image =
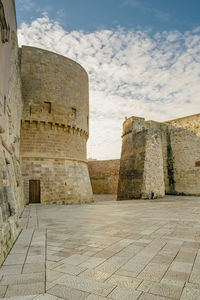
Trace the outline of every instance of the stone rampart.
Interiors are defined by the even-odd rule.
[[[122,150],[120,165],[120,171],[118,189],[118,199],[146,198],[161,197],[165,194],[200,195],[200,114],[162,123],[150,121],[146,121],[142,118],[132,117],[126,120],[123,125]]]
[[[123,122],[122,150],[121,154],[119,178],[118,191],[118,200],[146,198],[156,198],[164,195],[164,186],[163,163],[161,135],[161,128],[160,123],[152,122],[145,122],[144,118],[132,117]]]
[[[93,192],[95,194],[117,194],[117,188],[118,184],[119,172],[120,160],[116,159],[118,160],[101,160],[89,161],[88,164],[89,171]]]

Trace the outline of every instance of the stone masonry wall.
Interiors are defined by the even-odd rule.
[[[200,163],[199,165],[200,159],[200,136],[198,136],[192,132],[186,129],[181,128],[177,128],[171,127],[170,131],[171,139],[171,144],[173,156],[174,178],[174,190],[175,194],[198,195],[200,195]]]
[[[197,115],[191,116],[163,123],[149,121],[145,122],[144,118],[132,117],[126,120],[123,125],[123,130],[122,153],[121,157],[118,196],[119,199],[140,198],[149,198],[153,192],[154,197],[161,197],[165,194],[171,194],[200,195],[200,130],[200,114]],[[140,165],[136,167],[138,172],[135,171],[135,163],[136,157]],[[143,144],[144,150],[142,153],[141,142],[143,137]]]
[[[165,189],[164,185],[163,162],[162,148],[161,131],[161,127],[160,123],[152,122],[145,122],[144,118],[132,117],[124,121],[123,128],[122,151],[121,156],[118,190],[118,200],[140,198],[149,198],[163,197]]]
[[[163,158],[162,147],[161,132],[160,128],[155,128],[151,121],[151,129],[147,129],[146,139],[145,154],[144,167],[143,180],[143,184],[141,194],[141,198],[149,199],[153,198],[164,197],[165,193],[164,175],[163,168]]]
[[[28,47],[22,47],[21,56],[22,90],[23,94],[24,106],[22,120],[20,153],[22,158],[22,168],[24,183],[26,202],[29,203],[29,180],[40,180],[40,199],[42,203],[71,203],[90,202],[92,199],[92,190],[88,170],[87,162],[86,143],[88,138],[89,118],[88,77],[86,72],[80,65],[73,61],[60,55],[36,48]]]
[[[200,193],[200,150],[200,114],[199,114],[189,116],[165,122],[168,128],[166,132],[167,151],[163,148],[165,152],[164,156],[168,165],[168,175],[165,168],[166,193],[172,194],[176,194],[199,195]]]
[[[187,129],[187,130],[192,132],[198,136],[200,136],[200,114],[196,114],[194,115],[193,115],[185,117],[172,120],[171,120],[164,123],[169,124],[175,127],[177,127]]]
[[[119,172],[120,160],[118,159],[116,160],[111,160],[93,161],[89,161],[88,164],[89,171],[93,192],[95,194],[117,194],[118,180],[119,176]]]
[[[143,182],[144,162],[145,155],[146,139],[146,135],[147,133],[144,129],[144,131],[133,133],[131,132],[123,135],[121,156],[120,165],[119,178],[117,198],[119,200],[123,200],[137,198],[141,198],[142,194],[141,194]]]
[[[18,220],[24,206],[24,197],[22,179],[20,167],[19,148],[20,123],[22,108],[21,85],[19,66],[18,44],[17,39],[15,10],[14,1],[10,0],[1,0],[0,3],[0,264],[2,263],[18,235],[20,231]]]

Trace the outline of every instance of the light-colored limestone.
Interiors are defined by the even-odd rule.
[[[77,63],[63,56],[47,51],[35,48],[23,46],[21,50],[21,62],[22,88],[24,104],[20,141],[20,152],[22,159],[22,171],[24,183],[26,202],[29,203],[29,180],[40,180],[40,199],[41,203],[71,203],[90,202],[92,199],[92,191],[88,171],[86,152],[86,142],[88,138],[89,123],[88,76],[84,69]]]

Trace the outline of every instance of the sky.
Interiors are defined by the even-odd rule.
[[[88,72],[90,87],[90,137],[88,141],[88,157],[96,159],[114,159],[120,157],[121,147],[122,124],[126,117],[134,116],[143,117],[147,120],[164,121],[198,113],[200,112],[200,0],[56,0],[16,0],[19,45],[29,45],[52,51],[68,57],[80,63]]]

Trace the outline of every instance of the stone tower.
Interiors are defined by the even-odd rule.
[[[21,55],[22,94],[24,105],[22,119],[20,152],[22,160],[22,171],[24,182],[25,194],[26,202],[57,203],[75,203],[88,202],[92,201],[92,191],[88,171],[86,148],[86,143],[88,138],[89,116],[89,106],[88,77],[86,71],[77,63],[63,56],[47,51],[30,47],[22,47]]]
[[[117,196],[118,200],[144,198],[148,199],[156,197],[163,197],[165,192],[164,180],[163,165],[162,140],[161,133],[161,128],[162,124],[153,121],[145,122],[145,118],[133,117],[129,117],[123,124],[122,149],[121,155],[119,177],[118,190],[118,194]]]

